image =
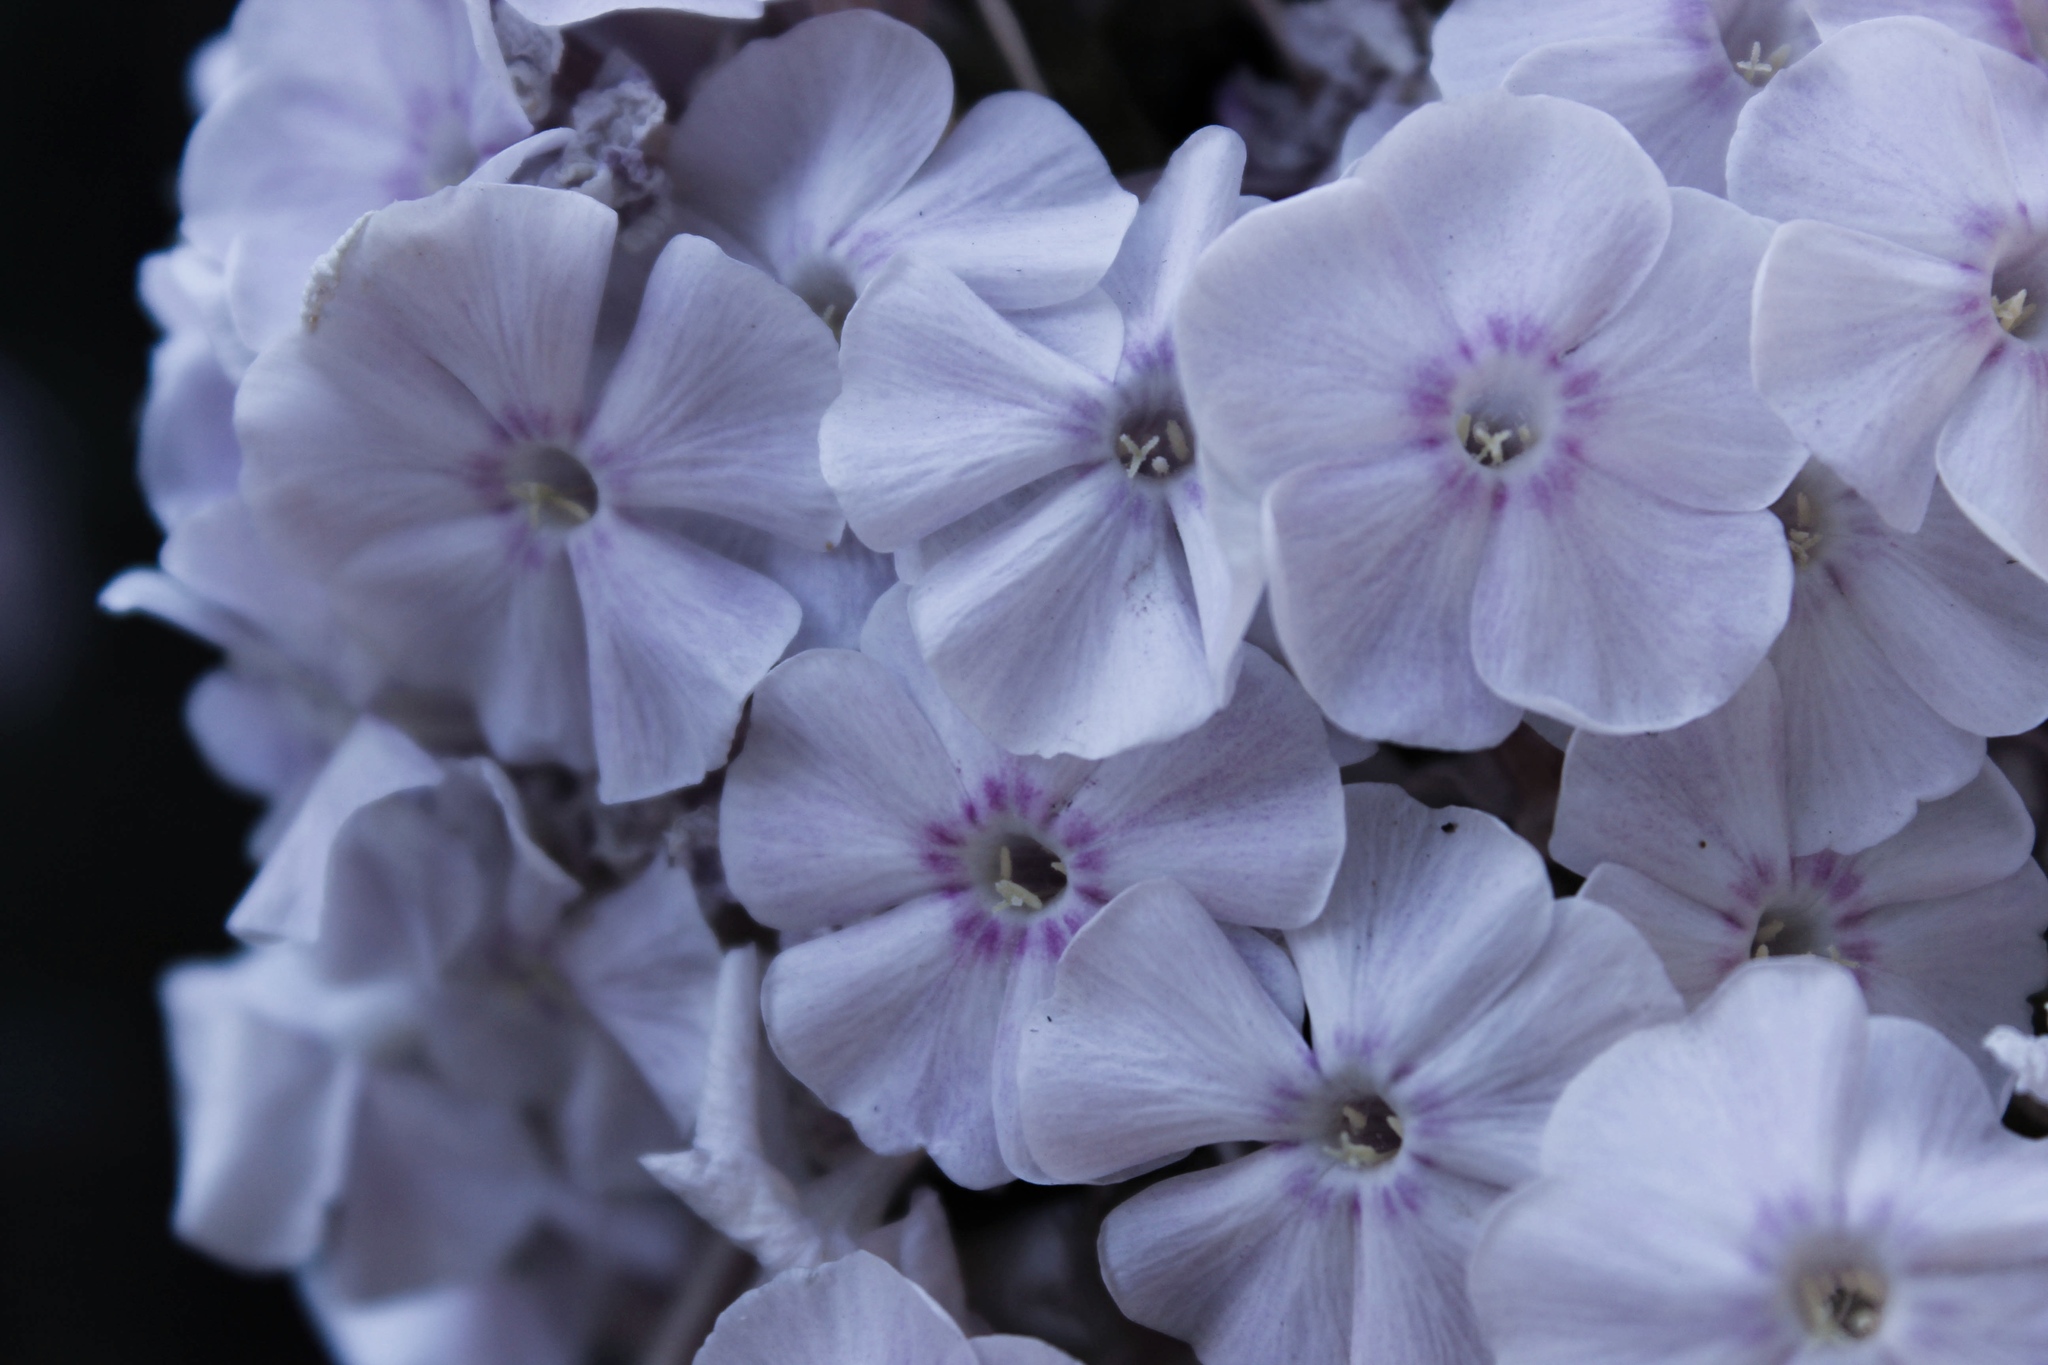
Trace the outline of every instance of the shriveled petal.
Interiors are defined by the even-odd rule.
[[[1188,1341],[1210,1365],[1263,1365],[1275,1361],[1347,1361],[1357,1272],[1352,1182],[1337,1178],[1319,1182],[1316,1161],[1292,1146],[1273,1146],[1221,1167],[1155,1184],[1117,1207],[1105,1220],[1099,1244],[1104,1281],[1120,1309],[1133,1320]]]
[[[800,300],[702,238],[678,235],[664,249],[647,284],[637,323],[593,417],[582,450],[603,497],[617,506],[684,508],[717,514],[815,548],[836,539],[843,522],[818,466],[818,423],[837,391],[836,353],[828,330]]]
[[[1521,708],[1498,697],[1479,676],[1472,655],[1471,604],[1488,533],[1488,492],[1475,465],[1463,470],[1421,454],[1370,464],[1359,462],[1302,468],[1275,484],[1266,498],[1264,518],[1272,613],[1282,646],[1305,687],[1335,722],[1351,733],[1430,747],[1479,748],[1499,742],[1516,724]]]
[[[802,271],[823,254],[836,234],[903,189],[939,142],[953,110],[953,84],[945,58],[934,44],[910,27],[871,11],[855,10],[804,22],[780,37],[746,43],[733,58],[717,66],[694,92],[671,140],[670,173],[686,206],[710,219],[786,284],[803,289]]]
[[[1604,736],[1580,729],[1568,745],[1550,848],[1552,858],[1589,876],[1600,863],[1619,863],[1701,903],[1722,907],[1739,900],[1738,887],[1783,884],[1790,876],[1783,709],[1776,673],[1766,665],[1719,710],[1678,730],[1635,736]]]
[[[1771,652],[1784,700],[1788,816],[1792,851],[1801,856],[1826,848],[1849,853],[1888,837],[1913,818],[1919,802],[1945,796],[1969,780],[1982,762],[1982,740],[1943,721],[1900,679],[1855,612],[1824,574],[1801,585],[1790,621]]]
[[[345,823],[360,810],[393,793],[433,785],[442,778],[440,765],[399,729],[370,715],[358,720],[307,793],[296,817],[229,918],[228,929],[249,941],[288,940],[311,944],[320,937],[326,909],[329,858]]]
[[[1944,484],[1960,508],[1999,547],[2038,576],[2048,579],[2048,514],[2038,501],[2048,498],[2048,479],[2038,453],[2048,446],[2048,352],[2010,340],[1997,350],[1965,391],[1940,436],[1936,459]]]
[[[1107,460],[1053,480],[1051,492],[1013,521],[932,565],[909,595],[910,618],[933,672],[958,706],[997,743],[1015,752],[1096,758],[1185,733],[1214,714],[1222,700],[1208,667],[1205,644],[1168,506]]]
[[[688,1133],[694,1122],[703,1081],[720,957],[716,940],[702,916],[689,872],[658,856],[640,876],[626,886],[598,899],[555,954],[578,998],[629,1055],[680,1130]]]
[[[1091,138],[1057,103],[1038,95],[1012,91],[987,97],[967,112],[903,191],[867,214],[834,244],[860,290],[899,252],[909,250],[955,274],[997,308],[1028,309],[1063,303],[1095,285],[1109,266],[1137,207],[1136,198],[1119,187]]]
[[[762,987],[762,1011],[774,1052],[795,1077],[851,1122],[864,1143],[885,1155],[925,1148],[950,1178],[971,1188],[988,1188],[1012,1178],[997,1146],[991,1076],[1005,993],[1005,962],[978,953],[972,941],[955,932],[955,898],[941,894],[921,898],[870,919],[784,950],[772,963]]]
[[[1791,565],[1778,519],[1767,513],[1702,513],[1636,490],[1588,464],[1542,468],[1535,477],[1556,481],[1511,490],[1485,549],[1472,610],[1473,655],[1480,675],[1501,697],[1583,727],[1618,733],[1665,729],[1696,719],[1724,703],[1754,670],[1783,626],[1791,594]]]
[[[1935,437],[2002,334],[1989,308],[1990,279],[1974,267],[1955,265],[1853,230],[1802,220],[1780,226],[1765,254],[1756,287],[1752,340],[1754,373],[1760,392],[1803,442],[1893,524],[1911,532],[1921,524],[1935,478]]]
[[[1483,1013],[1527,970],[1551,932],[1553,898],[1540,855],[1490,816],[1456,806],[1432,811],[1391,785],[1357,784],[1346,788],[1348,847],[1328,907],[1317,921],[1286,934],[1304,986],[1317,1056],[1327,1071],[1333,1062],[1356,1059],[1384,1076],[1427,1057]]]
[[[975,1365],[977,1359],[960,1330],[932,1299],[875,1255],[857,1252],[814,1269],[792,1269],[745,1295],[722,1313],[696,1358],[704,1365]]]
[[[1237,134],[1217,125],[1197,130],[1176,150],[1133,221],[1101,286],[1124,315],[1126,363],[1155,363],[1171,355],[1171,326],[1176,305],[1201,253],[1240,216],[1240,193],[1246,157],[1244,144]]]
[[[1257,649],[1246,647],[1235,693],[1224,710],[1197,730],[1167,743],[1128,750],[1103,761],[1074,793],[1061,820],[1083,820],[1098,834],[1105,855],[1101,875],[1110,885],[1127,886],[1150,877],[1169,877],[1193,894],[1209,913],[1227,922],[1273,928],[1297,928],[1322,912],[1345,842],[1344,798],[1319,714],[1305,693],[1281,667]]]
[[[1672,232],[1655,268],[1630,301],[1572,355],[1572,363],[1599,371],[1601,401],[1583,445],[1588,461],[1639,488],[1701,511],[1755,511],[1769,505],[1798,471],[1806,455],[1780,419],[1758,397],[1750,371],[1750,295],[1759,262],[1771,238],[1771,225],[1705,193],[1674,191]]]
[[[1681,1018],[1684,1006],[1647,942],[1619,914],[1590,900],[1559,901],[1546,944],[1511,987],[1476,1015],[1469,1026],[1424,1058],[1391,1089],[1390,1102],[1399,1107],[1407,1094],[1429,1097],[1424,1108],[1409,1117],[1403,1140],[1428,1157],[1430,1167],[1506,1190],[1535,1176],[1542,1127],[1565,1084],[1610,1044],[1634,1030]]]
[[[1952,263],[1987,265],[1996,237],[2017,209],[2015,179],[1976,44],[1929,19],[1883,18],[1844,32],[1773,77],[1740,118],[1728,157],[1729,198],[1750,211],[1775,220],[1816,219]]]
[[[2030,729],[2048,717],[2048,585],[1999,550],[1959,511],[1946,491],[1936,490],[1919,533],[1907,537],[1887,527],[1872,527],[1890,552],[1859,556],[1840,566],[1834,579],[1858,610],[1859,619],[1894,669],[1947,723],[1978,735],[2002,735]]]
[[[1697,33],[1677,32],[1640,37],[1610,37],[1554,43],[1529,52],[1507,72],[1502,87],[1516,94],[1559,96],[1604,111],[1618,120],[1654,159],[1672,185],[1690,187],[1715,195],[1725,192],[1727,147],[1752,87],[1732,68],[1717,34],[1710,31],[1704,44]],[[1676,11],[1689,7],[1662,3],[1645,9]]]
[[[849,316],[842,338],[843,393],[826,415],[821,436],[825,474],[863,542],[893,551],[1063,467],[1088,459],[1111,460],[1113,396],[1106,381],[1020,332],[953,275],[918,257],[905,257],[882,271]]]
[[[601,800],[622,802],[696,783],[726,760],[743,703],[795,634],[801,613],[793,598],[771,581],[680,538],[602,512],[570,539],[569,552],[589,640],[591,701]]]
[[[1094,1180],[1215,1141],[1281,1141],[1296,1127],[1287,1099],[1306,1092],[1318,1081],[1313,1056],[1203,907],[1181,887],[1162,879],[1140,883],[1119,895],[1078,934],[1061,959],[1054,992],[1033,1015],[1022,1038],[1020,1084],[1024,1133],[1032,1155],[1052,1177],[1065,1181]]]
[[[776,668],[755,693],[748,741],[727,775],[720,811],[725,874],[737,898],[762,922],[782,929],[805,929],[846,922],[938,889],[939,878],[926,863],[929,831],[957,819],[965,796],[948,754],[909,696],[883,665],[861,654],[814,650]]]

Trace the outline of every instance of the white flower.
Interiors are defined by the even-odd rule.
[[[1825,962],[1768,962],[1746,967],[1691,1019],[1628,1037],[1596,1060],[1565,1090],[1543,1135],[1543,1179],[1508,1199],[1489,1224],[1473,1259],[1470,1287],[1498,1365],[1756,1365],[1797,1360],[2032,1365],[2048,1332],[2048,1161],[2028,1142],[2004,1130],[1971,1065],[1937,1034],[1914,1021],[1870,1017],[1849,974]]]
[[[1581,894],[1621,911],[1651,941],[1686,1000],[1699,1003],[1730,973],[1752,958],[1814,953],[1853,969],[1876,1011],[1920,1019],[1972,1053],[1995,1082],[1998,1070],[1975,1050],[1988,1027],[2029,1019],[2028,995],[2048,979],[2048,879],[2032,859],[2034,828],[2012,787],[1988,760],[1959,792],[1921,807],[1916,819],[1885,841],[1850,855],[1793,843],[1793,833],[1815,830],[1816,822],[1794,802],[1814,790],[1790,787],[1791,755],[1814,740],[1790,721],[1768,664],[1721,712],[1670,733],[1620,738],[1578,733],[1569,747],[1550,852],[1565,865],[1590,875]],[[1815,776],[1820,785],[1863,778],[1852,770]]]
[[[1301,925],[1318,911],[1343,844],[1336,773],[1315,710],[1278,665],[1248,649],[1233,702],[1191,735],[1096,762],[1015,757],[997,748],[946,701],[918,656],[899,588],[879,602],[859,654],[818,650],[781,664],[756,692],[747,744],[728,772],[720,814],[725,870],[734,893],[757,920],[792,934],[845,926],[784,948],[765,978],[762,1010],[777,1057],[881,1153],[926,1149],[953,1180],[976,1187],[1037,1175],[1017,1129],[1013,1057],[1019,1031],[1073,934],[1123,887],[1155,875],[1176,878],[1218,919],[1261,926]]]
[[[1847,27],[1769,89],[1747,111],[1730,152],[1730,194],[1746,207],[1781,221],[1757,280],[1754,343],[1760,390],[1811,449],[1892,524],[1913,531],[1926,513],[1938,474],[1957,504],[2005,553],[2048,577],[2048,502],[2036,453],[2048,439],[2048,364],[2036,301],[2048,294],[2048,72],[1926,20],[1889,17]]]
[[[1210,467],[1264,498],[1264,547],[1274,621],[1291,666],[1334,722],[1353,734],[1442,748],[1488,747],[1508,734],[1525,707],[1597,731],[1669,728],[1719,706],[1754,668],[1785,621],[1792,577],[1781,526],[1766,511],[1799,467],[1796,443],[1755,396],[1748,372],[1748,296],[1768,226],[1695,190],[1668,190],[1653,164],[1610,117],[1557,99],[1486,94],[1417,110],[1338,182],[1245,216],[1198,263],[1175,325],[1183,382]]]
[[[1323,916],[1285,934],[1306,995],[1310,1038],[1276,1007],[1195,900],[1166,881],[1127,890],[1079,933],[1024,1038],[1019,1076],[1025,1133],[1035,1158],[1057,1178],[1100,1181],[1215,1142],[1265,1142],[1264,1149],[1218,1168],[1157,1183],[1114,1209],[1100,1237],[1104,1278],[1126,1315],[1190,1342],[1207,1365],[1263,1365],[1271,1360],[1449,1365],[1482,1358],[1463,1283],[1465,1261],[1484,1212],[1506,1190],[1534,1174],[1538,1134],[1553,1099],[1582,1064],[1628,1030],[1676,1016],[1680,1006],[1644,942],[1609,910],[1586,902],[1554,901],[1540,856],[1489,816],[1456,807],[1431,811],[1388,786],[1347,787],[1350,848]]]
[[[878,550],[915,552],[910,618],[929,666],[952,700],[996,742],[1018,752],[1099,757],[1182,734],[1211,717],[1228,697],[1238,642],[1258,593],[1256,568],[1230,563],[1215,528],[1220,490],[1207,475],[1180,390],[1169,327],[1183,285],[1201,251],[1239,215],[1243,147],[1234,134],[1214,127],[1198,133],[1172,157],[1090,305],[1034,318],[1004,318],[949,272],[909,255],[884,270],[851,313],[842,340],[843,391],[821,428],[822,465],[856,532]]]
[[[681,528],[689,514],[738,521],[761,532],[823,547],[840,533],[840,517],[816,467],[816,422],[837,386],[831,335],[792,296],[699,238],[677,237],[660,255],[631,340],[593,399],[587,375],[617,216],[584,195],[515,186],[477,184],[374,214],[333,258],[326,292],[309,298],[307,326],[263,355],[244,382],[236,413],[245,456],[244,492],[273,545],[326,584],[348,622],[397,679],[469,700],[494,751],[509,761],[553,760],[599,771],[601,797],[618,802],[690,784],[724,762],[743,699],[798,629],[799,606],[774,583],[697,545]]]

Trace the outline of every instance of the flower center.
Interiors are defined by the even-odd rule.
[[[1841,965],[1853,968],[1859,964],[1841,954],[1823,918],[1809,908],[1784,907],[1766,909],[1760,920],[1752,942],[1750,955],[1752,959],[1809,955],[1825,957]]]
[[[1454,428],[1458,441],[1467,453],[1485,467],[1498,468],[1533,447],[1539,439],[1539,434],[1529,422],[1519,417],[1505,417],[1475,412],[1467,412],[1457,415]]]
[[[1379,1095],[1369,1094],[1338,1105],[1331,1142],[1325,1150],[1356,1169],[1372,1169],[1393,1158],[1401,1149],[1403,1142],[1403,1121]]]
[[[587,522],[599,507],[598,489],[588,469],[567,451],[550,444],[529,444],[515,448],[506,461],[504,478],[507,492],[527,509],[529,524],[535,529],[568,530]]]
[[[1761,86],[1768,82],[1771,77],[1790,63],[1793,55],[1792,47],[1788,44],[1779,46],[1768,55],[1764,53],[1761,41],[1752,41],[1748,56],[1733,62],[1736,71],[1752,85]]]
[[[1784,527],[1787,546],[1796,566],[1806,568],[1819,550],[1822,540],[1815,505],[1807,491],[1794,489],[1787,492],[1772,508]]]
[[[1853,1266],[1807,1273],[1798,1281],[1797,1302],[1801,1318],[1809,1334],[1820,1341],[1833,1343],[1860,1342],[1876,1334],[1882,1324],[1887,1287],[1883,1276],[1866,1267]]]
[[[835,340],[840,339],[848,313],[856,300],[856,291],[851,281],[840,267],[830,261],[814,260],[797,271],[791,288],[831,330]]]
[[[1133,413],[1125,420],[1113,446],[1112,456],[1124,470],[1127,478],[1164,479],[1190,466],[1194,459],[1194,442],[1186,418],[1177,411],[1155,410]]]
[[[995,844],[989,853],[989,863],[984,872],[989,892],[999,908],[1029,912],[1040,911],[1066,889],[1068,882],[1066,866],[1053,852],[1028,835],[1010,834]]]
[[[1994,268],[1989,301],[1994,318],[2005,333],[2038,344],[2048,340],[2040,334],[2041,305],[2048,300],[2048,240],[2028,240],[2017,244],[2017,249],[2001,253],[2002,258]]]

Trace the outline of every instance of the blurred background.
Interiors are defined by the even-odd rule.
[[[260,1361],[280,1365],[323,1359],[285,1280],[238,1276],[180,1247],[167,1232],[175,1158],[154,980],[168,961],[230,949],[221,924],[249,874],[241,844],[256,809],[209,777],[185,736],[180,708],[213,651],[151,621],[103,617],[92,606],[98,587],[122,569],[152,561],[161,538],[134,484],[134,438],[153,330],[134,299],[136,262],[173,239],[176,165],[192,119],[183,88],[187,55],[228,21],[233,0],[118,0],[111,4],[8,0],[0,6],[0,46],[12,63],[0,88],[0,125],[17,130],[0,227],[0,1359],[12,1365]],[[1096,134],[1119,173],[1155,167],[1186,133],[1211,120],[1218,83],[1241,67],[1278,75],[1280,65],[1245,0],[1021,0],[1016,6],[1049,88]],[[923,7],[928,28],[954,58],[965,98],[1012,83],[974,0]]]

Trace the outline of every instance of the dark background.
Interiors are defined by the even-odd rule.
[[[0,491],[24,521],[39,563],[35,594],[48,616],[32,639],[1,637],[0,794],[0,1360],[12,1365],[260,1361],[280,1365],[323,1358],[284,1279],[242,1277],[178,1246],[167,1231],[175,1158],[154,981],[167,962],[231,947],[220,925],[249,873],[240,848],[254,809],[210,778],[184,736],[180,707],[213,651],[148,621],[103,618],[91,606],[97,587],[122,569],[152,560],[160,537],[133,483],[134,430],[153,332],[134,300],[134,266],[175,232],[175,167],[190,121],[183,85],[187,54],[228,21],[232,0],[0,0],[0,125],[9,131],[0,237],[0,451],[25,464],[29,486]],[[1274,65],[1237,0],[1022,0],[1018,7],[1053,90],[1096,134],[1120,171],[1154,164],[1207,114],[1215,81],[1244,60]],[[967,94],[1005,83],[993,51],[960,3],[949,42]]]

